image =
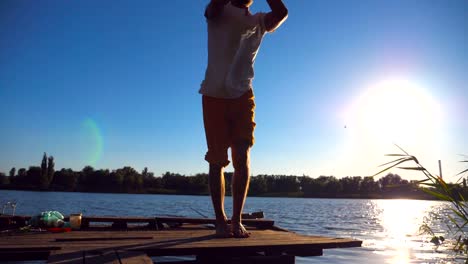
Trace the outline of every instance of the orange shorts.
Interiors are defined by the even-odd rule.
[[[228,99],[216,98],[203,95],[202,99],[203,105],[203,114],[205,131],[208,149],[204,159],[211,164],[216,164],[224,167],[229,164],[227,149],[233,144],[245,142],[251,146],[254,144],[254,127],[255,129],[254,115],[255,105],[253,91],[249,90],[240,97],[233,99]]]

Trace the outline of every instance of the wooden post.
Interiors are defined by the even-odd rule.
[[[441,179],[443,178],[442,173],[442,169],[441,160],[438,160],[439,168],[439,175]]]

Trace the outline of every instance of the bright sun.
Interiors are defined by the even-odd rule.
[[[351,122],[350,126],[354,126],[354,130],[361,138],[369,143],[374,144],[396,143],[399,144],[413,144],[419,142],[424,142],[428,143],[436,130],[440,116],[440,108],[429,92],[417,83],[404,79],[390,79],[375,83],[368,87],[355,102],[350,113]]]
[[[442,104],[431,92],[431,87],[427,84],[408,78],[389,78],[384,80],[376,81],[362,87],[359,93],[342,112],[342,123],[344,127],[343,140],[337,144],[340,167],[344,175],[354,174],[359,175],[367,175],[376,170],[377,165],[390,161],[383,154],[400,152],[393,144],[397,144],[410,153],[418,156],[429,167],[439,159],[444,137],[444,120],[441,109]]]

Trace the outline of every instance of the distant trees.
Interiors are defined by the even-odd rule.
[[[380,190],[380,186],[378,182],[375,182],[373,177],[364,177],[361,182],[360,187],[361,194],[362,193],[366,195],[369,195],[378,193]]]
[[[307,176],[303,176],[300,181],[301,181],[302,192],[303,192],[305,197],[320,197],[323,191],[327,180],[325,176],[321,176],[317,178],[311,178]]]
[[[9,175],[11,178],[15,177],[16,173],[16,168],[14,167],[10,170]]]
[[[393,186],[402,184],[402,179],[398,174],[394,174],[390,173],[385,176],[379,179],[379,182],[381,186],[384,190],[388,188],[389,186]]]
[[[21,177],[25,177],[27,175],[26,170],[25,168],[22,168],[18,170],[18,175],[16,176]]]
[[[50,185],[53,179],[55,172],[55,164],[53,155],[48,157],[47,166],[47,188]]]
[[[254,194],[260,194],[269,193],[273,194],[288,193],[295,193],[300,192],[301,186],[299,181],[299,177],[295,176],[277,175],[257,175],[259,176],[252,177],[250,181],[250,192]]]
[[[41,189],[47,189],[48,187],[48,177],[47,172],[48,174],[47,167],[47,156],[45,152],[44,152],[41,164],[40,181],[39,186],[40,184]]]
[[[35,166],[30,166],[26,173],[26,177],[27,176],[25,179],[21,179],[23,180],[22,184],[28,188],[31,189],[38,187],[41,188],[43,187],[42,180],[42,171],[41,167]]]
[[[24,168],[20,168],[18,171],[17,176],[13,179],[11,179],[11,183],[17,188],[24,188],[22,183],[25,182],[27,182],[27,170]]]
[[[0,172],[0,186],[4,185],[8,185],[10,182],[9,180],[11,179],[5,175],[5,173]]]
[[[41,189],[46,190],[48,189],[53,179],[55,171],[54,167],[55,165],[53,156],[47,157],[47,154],[44,152],[41,164],[41,170],[39,180],[39,185]]]
[[[136,170],[131,167],[128,166],[117,170],[116,173],[120,173],[123,175],[122,190],[124,192],[140,192],[142,191],[142,187],[143,179],[141,175]]]
[[[8,183],[13,182],[16,174],[16,169],[14,166],[9,172],[9,177],[5,177],[7,176],[3,174],[4,175],[0,181],[0,185],[10,184]]]
[[[147,167],[145,167],[142,172],[143,184],[143,185],[149,193],[156,192],[162,188],[162,181],[160,177],[157,178],[155,177],[153,172],[149,172]]]
[[[209,194],[208,175],[203,173],[188,176],[170,172],[165,172],[160,176],[156,176],[145,167],[141,172],[136,171],[133,167],[127,166],[114,170],[102,169],[97,170],[91,166],[85,166],[82,170],[78,171],[63,168],[55,172],[55,158],[44,153],[40,166],[31,166],[27,169],[21,168],[16,171],[16,167],[11,169],[8,176],[0,172],[0,188],[34,190],[65,191],[95,192],[134,193],[196,194]],[[428,198],[417,187],[417,182],[409,182],[396,174],[390,173],[377,180],[372,177],[349,176],[341,178],[337,178],[333,176],[321,176],[314,178],[308,176],[280,175],[260,175],[251,177],[249,188],[249,196],[282,196],[305,197],[334,198]],[[230,195],[233,172],[225,172],[226,195]],[[456,191],[460,193],[468,193],[466,189]]]
[[[324,192],[327,193],[337,193],[335,194],[341,193],[343,189],[343,185],[342,182],[333,176],[330,176],[325,182],[324,188]]]
[[[252,177],[250,181],[250,188],[249,193],[252,195],[257,195],[262,194],[267,192],[267,184],[265,178],[260,176],[256,176],[258,177]]]
[[[190,177],[186,177],[189,179],[188,187],[187,191],[192,194],[208,194],[209,190],[208,185],[208,175],[205,173],[200,173]]]
[[[74,171],[70,169],[66,169],[62,168],[61,170],[54,173],[54,177],[51,183],[50,188],[50,189],[60,191],[75,191],[76,189],[77,182],[79,175],[79,173]]]

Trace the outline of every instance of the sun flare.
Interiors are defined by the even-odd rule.
[[[368,85],[363,85],[358,94],[344,110],[342,117],[344,117],[344,140],[340,147],[341,165],[348,174],[350,170],[355,174],[366,175],[380,164],[389,160],[383,160],[384,154],[395,152],[395,143],[410,152],[426,158],[438,160],[437,154],[440,150],[444,131],[441,104],[431,92],[432,87],[422,82],[413,81],[409,78],[389,78],[373,82]]]
[[[353,124],[360,135],[372,144],[387,143],[389,142],[401,144],[406,144],[430,140],[429,136],[434,132],[440,118],[439,106],[426,89],[417,83],[404,79],[388,79],[376,83],[369,86],[354,103],[352,114]]]

